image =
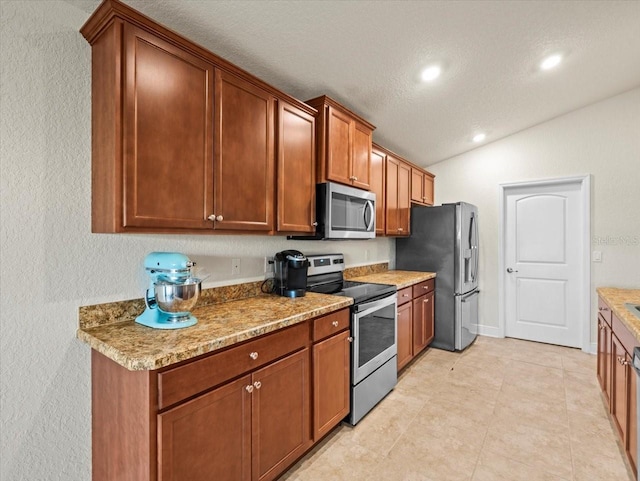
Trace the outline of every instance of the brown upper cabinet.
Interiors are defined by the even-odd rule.
[[[376,194],[376,235],[385,235],[386,217],[386,156],[384,152],[379,149],[375,146],[372,146],[371,161],[371,191]]]
[[[315,195],[315,170],[316,166],[315,127],[315,116],[289,103],[283,101],[279,103],[279,119],[278,166],[277,231],[314,233],[316,224]]]
[[[203,233],[210,232],[313,232],[315,218],[315,109],[281,92],[214,54],[115,0],[105,0],[80,30],[92,46],[92,232],[158,232]],[[294,173],[297,182],[284,182],[288,172]]]
[[[434,178],[433,174],[421,169],[412,166],[411,171],[411,202],[414,203],[431,206],[434,204]]]
[[[375,127],[327,96],[321,96],[305,102],[315,108],[318,112],[316,128],[317,134],[317,176],[318,182],[332,181],[364,189],[369,190],[371,185],[371,160],[372,134]]]

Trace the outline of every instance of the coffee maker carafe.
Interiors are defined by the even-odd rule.
[[[275,293],[282,296],[289,297],[301,297],[305,295],[307,283],[307,273],[309,262],[302,252],[294,250],[286,250],[278,253],[274,256],[275,278]]]

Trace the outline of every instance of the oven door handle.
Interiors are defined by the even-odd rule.
[[[354,305],[354,310],[358,317],[363,317],[384,307],[395,304],[397,301],[397,293],[393,293],[393,294],[378,300],[361,304]]]

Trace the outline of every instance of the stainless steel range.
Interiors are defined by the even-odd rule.
[[[392,285],[345,281],[343,277],[344,265],[344,256],[340,254],[306,255],[309,262],[307,291],[346,296],[354,299],[354,304],[351,308],[351,333],[353,340],[351,350],[351,409],[347,421],[353,425],[360,421],[369,411],[393,389],[397,382],[397,287]]]

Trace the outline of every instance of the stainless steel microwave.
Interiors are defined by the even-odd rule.
[[[317,238],[328,239],[366,239],[375,238],[376,197],[375,193],[331,182],[317,184],[316,189],[317,198],[316,202],[318,229]]]

